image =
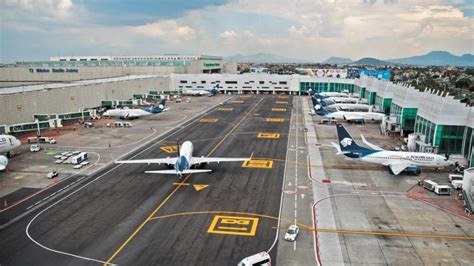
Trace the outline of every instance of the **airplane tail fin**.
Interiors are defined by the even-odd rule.
[[[324,116],[331,114],[332,113],[323,107],[324,106],[319,105],[319,108],[316,113],[319,115]]]
[[[162,99],[159,103],[160,104],[158,104],[152,108],[151,109],[150,111],[153,113],[159,113],[166,110],[165,107],[166,99]]]
[[[337,129],[338,138],[340,149],[343,153],[346,152],[353,152],[357,153],[366,152],[372,151],[373,150],[363,147],[359,146],[355,141],[354,139],[342,124],[338,124],[336,125]]]

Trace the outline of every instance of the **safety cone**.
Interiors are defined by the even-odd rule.
[[[7,200],[4,200],[4,208],[7,208],[8,207],[8,203]]]

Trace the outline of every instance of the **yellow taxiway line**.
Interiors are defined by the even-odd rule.
[[[151,219],[166,203],[176,192],[182,185],[178,185],[158,206],[142,223],[120,246],[109,258],[104,265],[109,265],[113,259],[117,257],[117,256],[127,245],[141,230],[147,222],[151,220]],[[263,100],[265,98],[261,98],[244,116],[221,140],[207,155],[209,157],[228,137],[235,131],[238,126],[244,122],[244,121],[253,111]],[[185,183],[190,178],[191,174],[185,176],[181,183]]]

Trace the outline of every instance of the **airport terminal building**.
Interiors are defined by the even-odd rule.
[[[111,106],[111,101],[122,105],[133,104],[133,100],[152,97],[157,98],[161,93],[178,94],[187,89],[204,89],[219,84],[223,93],[285,94],[304,95],[310,90],[320,92],[334,92],[345,91],[357,94],[386,114],[389,118],[381,124],[383,132],[396,133],[406,136],[411,133],[417,133],[416,150],[461,155],[474,164],[474,108],[467,106],[452,96],[429,90],[419,91],[405,84],[391,82],[363,76],[359,79],[348,79],[304,76],[305,75],[272,75],[264,73],[244,74],[203,74],[204,67],[191,74],[182,73],[137,75],[129,74],[117,77],[111,74],[106,78],[67,82],[0,88],[0,104],[2,108],[0,119],[0,131],[13,134],[35,130],[38,125],[35,121],[41,120],[41,128],[53,127],[59,120],[77,119],[84,116],[84,110],[102,106]],[[118,60],[135,60],[140,59],[160,61],[165,59],[159,57],[153,58],[77,57],[57,57],[49,61],[64,64],[62,68],[77,67],[85,62],[113,64]],[[181,62],[206,59],[177,57],[172,59]],[[2,79],[8,79],[3,71]],[[135,66],[131,69],[143,67]],[[35,72],[36,76],[42,74]],[[106,66],[114,68],[118,66]],[[91,115],[89,111],[86,116]]]

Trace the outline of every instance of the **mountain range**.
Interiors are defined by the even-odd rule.
[[[331,57],[320,63],[325,64],[343,64],[366,65],[372,65],[376,66],[383,65],[420,65],[427,66],[431,65],[436,66],[444,66],[448,65],[453,66],[467,66],[474,67],[474,55],[470,54],[465,54],[461,56],[457,56],[445,51],[433,51],[423,55],[401,58],[379,60],[381,59],[367,57],[354,61],[348,58],[335,57]],[[310,60],[306,60],[284,57],[269,53],[260,53],[252,55],[236,55],[225,58],[226,60],[241,63],[315,63]]]

